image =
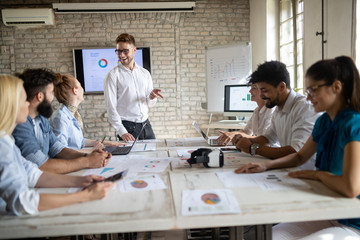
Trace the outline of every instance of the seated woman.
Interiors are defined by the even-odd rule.
[[[306,75],[307,97],[312,103],[316,112],[326,112],[316,120],[312,134],[300,151],[281,158],[263,163],[250,163],[236,170],[235,173],[248,173],[265,171],[269,169],[293,167],[302,165],[316,152],[316,164],[317,170],[305,170],[292,172],[288,175],[292,177],[311,179],[319,181],[331,189],[347,197],[360,198],[360,163],[359,159],[360,153],[360,82],[359,73],[352,59],[348,57],[342,56],[334,59],[320,61],[311,66],[307,71]],[[330,235],[332,239],[360,239],[360,218],[354,219],[344,219],[336,221],[322,221],[307,223],[282,223],[273,227],[273,239],[326,239],[325,235]]]
[[[101,142],[97,140],[85,139],[82,132],[83,126],[82,118],[78,111],[78,106],[84,99],[83,95],[84,91],[79,82],[76,78],[70,75],[63,75],[58,73],[57,76],[58,80],[58,84],[55,85],[54,92],[58,102],[62,103],[61,107],[55,111],[50,119],[50,123],[56,136],[65,146],[74,149],[81,149],[85,147],[92,147],[95,149],[104,148],[104,145],[111,146],[120,146],[124,144],[116,141],[105,141]]]
[[[259,136],[264,134],[271,123],[271,118],[275,108],[268,108],[265,106],[265,102],[260,96],[260,91],[257,84],[252,84],[250,91],[251,97],[251,101],[255,101],[257,103],[258,107],[254,110],[253,114],[247,123],[247,124],[243,130],[230,132],[219,131],[221,134],[217,140],[218,145],[226,145],[230,143],[234,136],[238,135],[242,137],[246,137],[249,138]]]
[[[91,175],[87,176],[73,176],[56,174],[40,171],[36,165],[22,157],[20,151],[16,145],[11,134],[17,123],[18,124],[24,123],[27,119],[29,102],[26,101],[26,94],[21,80],[13,76],[7,75],[0,75],[0,177],[0,214],[12,214],[16,215],[29,214],[35,214],[39,211],[92,200],[100,199],[106,196],[107,192],[113,187],[113,183],[109,182],[98,182],[104,180],[104,177]],[[66,194],[40,194],[32,187],[88,187],[79,192]]]

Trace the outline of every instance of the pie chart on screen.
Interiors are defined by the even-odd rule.
[[[106,59],[100,59],[98,63],[98,65],[102,68],[103,68],[107,67],[108,63]]]

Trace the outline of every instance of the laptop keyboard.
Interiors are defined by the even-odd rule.
[[[115,154],[119,154],[126,153],[130,152],[131,148],[132,147],[119,147],[117,148],[113,151],[110,153]]]

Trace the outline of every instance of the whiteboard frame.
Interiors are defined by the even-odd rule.
[[[209,67],[208,60],[208,51],[211,50],[226,48],[236,47],[240,47],[242,46],[250,48],[249,51],[249,57],[248,61],[249,67],[248,77],[252,72],[252,55],[251,42],[237,42],[239,43],[234,43],[225,45],[217,46],[206,46],[205,49],[205,60],[206,82],[206,94],[207,112],[210,113],[224,113],[224,91],[223,89],[219,90],[219,93],[221,97],[222,95],[220,102],[217,106],[213,107],[209,102],[209,82],[209,78],[212,76],[209,76],[208,72],[210,65]],[[244,82],[240,80],[229,83],[225,82],[223,86],[227,85],[240,84],[245,84],[248,82]],[[220,104],[222,110],[220,110]]]

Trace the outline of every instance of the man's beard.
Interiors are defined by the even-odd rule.
[[[277,104],[274,102],[270,100],[266,105],[267,108],[272,108],[276,106]]]
[[[272,100],[269,98],[263,98],[263,100],[267,100],[267,103],[264,105],[268,108],[272,108],[278,105],[280,100],[278,99],[280,99],[280,95],[278,93],[276,99]]]
[[[53,112],[53,110],[50,102],[45,98],[44,101],[39,104],[37,108],[38,113],[43,116],[47,118],[50,118]]]

